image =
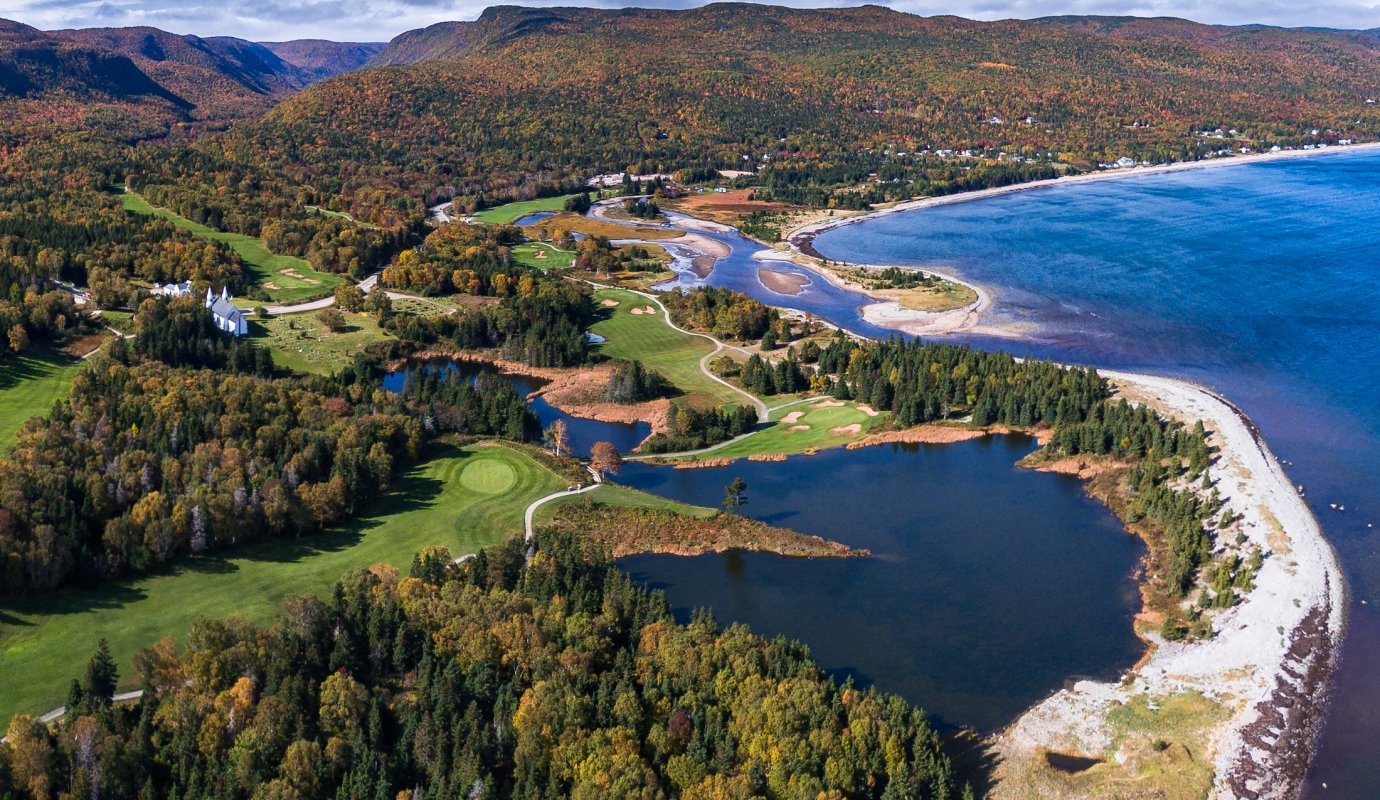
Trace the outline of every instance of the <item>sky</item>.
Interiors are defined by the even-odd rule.
[[[487,4],[684,8],[704,4],[695,0],[536,0],[276,0],[0,0],[0,17],[13,19],[42,29],[147,25],[178,33],[236,36],[257,41],[274,41],[301,38],[321,38],[342,41],[385,41],[402,32],[442,21],[474,19]],[[924,15],[953,14],[976,19],[1026,18],[1062,14],[1091,14],[1180,17],[1215,24],[1260,23],[1287,26],[1322,26],[1344,28],[1380,28],[1380,0],[1334,0],[1319,3],[1308,0],[872,0],[901,11]],[[850,0],[783,0],[777,4],[803,7],[850,5]]]

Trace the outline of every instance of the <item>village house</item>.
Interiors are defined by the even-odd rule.
[[[152,291],[153,294],[160,295],[166,297],[176,297],[189,296],[191,292],[192,281],[188,280],[180,283],[171,283],[164,285],[155,287]]]
[[[220,296],[214,295],[208,286],[205,303],[207,308],[211,311],[216,327],[237,337],[247,335],[248,331],[246,319],[242,310],[232,304],[227,289],[223,287]]]

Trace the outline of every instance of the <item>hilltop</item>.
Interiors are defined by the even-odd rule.
[[[502,193],[521,183],[601,171],[655,172],[696,166],[735,167],[775,175],[777,199],[822,204],[830,198],[807,187],[848,187],[880,175],[895,185],[883,200],[937,180],[914,167],[917,152],[951,151],[1089,166],[1124,156],[1153,161],[1199,158],[1225,146],[1203,138],[1201,131],[1237,131],[1229,147],[1304,140],[1313,135],[1364,137],[1380,123],[1373,99],[1380,94],[1380,45],[1373,33],[1200,25],[1180,20],[1081,18],[980,22],[953,17],[920,17],[875,6],[811,10],[719,3],[689,10],[490,7],[475,22],[444,23],[403,34],[388,44],[365,68],[315,86],[282,102],[246,135],[306,180],[328,171],[352,180],[367,163],[368,182],[423,196]]]
[[[16,22],[0,19],[0,101],[26,101],[19,116],[52,114],[55,107],[90,115],[109,105],[160,128],[191,121],[218,121],[258,117],[283,98],[323,78],[361,67],[383,45],[305,41],[260,44],[232,37],[202,37],[176,34],[150,27],[98,28],[44,31]],[[151,132],[137,124],[125,124],[121,129],[142,136]]]

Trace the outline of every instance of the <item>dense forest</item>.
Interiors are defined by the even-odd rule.
[[[125,797],[235,800],[241,798],[394,800],[398,798],[682,798],[700,800],[754,797],[943,800],[968,797],[926,716],[899,698],[835,682],[817,668],[803,645],[755,637],[742,625],[723,629],[706,612],[678,625],[662,595],[638,587],[581,533],[540,532],[529,559],[520,540],[491,549],[457,566],[443,549],[420,553],[407,577],[383,565],[344,576],[330,601],[291,596],[264,628],[236,619],[198,621],[181,650],[169,639],[135,657],[135,668],[146,693],[134,705],[111,705],[119,667],[100,649],[70,693],[68,714],[52,730],[23,715],[13,719],[0,749],[0,797]]]
[[[429,436],[453,432],[528,440],[540,433],[535,417],[508,383],[435,375],[411,381],[399,396],[381,390],[382,366],[365,355],[335,378],[272,376],[272,358],[263,348],[219,334],[197,299],[148,300],[140,307],[133,340],[117,342],[74,378],[69,395],[46,418],[28,422],[0,469],[0,594],[46,591],[80,578],[90,582],[153,567],[185,555],[233,546],[265,536],[302,535],[356,514],[389,488],[397,467],[416,460]]]

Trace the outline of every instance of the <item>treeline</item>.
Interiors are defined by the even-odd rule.
[[[671,394],[675,388],[658,372],[645,368],[640,361],[616,360],[605,391],[605,400],[612,403],[627,404],[643,402]]]
[[[742,341],[759,340],[780,317],[776,309],[767,306],[745,294],[725,288],[713,287],[698,287],[690,292],[664,292],[660,298],[670,313],[673,321],[680,326],[713,334],[718,337]]]
[[[640,445],[639,451],[650,454],[682,452],[704,448],[750,432],[757,423],[756,411],[750,407],[730,406],[700,410],[681,406],[673,403],[668,410],[666,431],[654,434]]]
[[[530,441],[539,439],[542,431],[539,418],[509,381],[495,374],[483,372],[472,379],[459,371],[430,364],[423,364],[408,372],[401,395],[409,411],[421,417],[428,433],[443,432],[501,436],[516,441]]]
[[[269,378],[275,370],[271,350],[247,340],[228,335],[216,327],[214,320],[201,299],[194,295],[188,297],[164,298],[148,298],[141,303],[134,319],[135,334],[132,340],[119,339],[111,344],[111,354],[117,360],[128,363],[127,349],[138,359],[160,361],[170,366],[218,369]]]
[[[178,798],[182,800],[445,798],[632,798],[827,797],[851,800],[971,798],[925,714],[896,696],[833,683],[799,643],[755,637],[743,625],[723,629],[705,612],[679,625],[662,595],[641,588],[587,543],[590,534],[541,531],[529,561],[516,539],[454,566],[447,550],[420,553],[407,577],[384,565],[345,575],[329,600],[290,596],[264,628],[236,618],[195,622],[182,651],[169,639],[135,656],[136,680],[146,691],[136,704],[112,705],[117,666],[100,652],[74,687],[72,710],[51,729],[24,714],[13,719],[0,749],[0,796]]]
[[[1027,429],[1042,423],[1053,427],[1083,421],[1107,396],[1106,384],[1093,369],[1064,368],[1051,362],[1036,360],[1019,361],[1009,354],[936,343],[895,339],[885,342],[859,343],[840,332],[818,356],[819,371],[834,376],[832,396],[863,402],[880,411],[892,411],[899,426],[908,426],[971,415],[974,425],[1004,424]]]
[[[522,233],[514,226],[467,225],[462,223],[452,223],[433,230],[418,247],[401,252],[395,263],[383,270],[379,282],[387,288],[419,292],[425,294],[459,294],[504,297],[517,293],[530,293],[536,272],[512,259],[509,248],[523,241]]]
[[[811,379],[815,373],[807,374],[795,352],[791,350],[783,357],[772,363],[755,354],[751,355],[741,368],[739,374],[740,383],[750,391],[760,396],[768,396],[794,393],[827,386],[827,382]]]
[[[208,330],[207,312],[194,301],[147,300],[136,318],[136,336],[128,343],[120,341],[74,378],[70,391],[46,419],[28,422],[0,470],[0,594],[43,592],[79,579],[88,583],[170,562],[185,554],[207,552],[270,536],[294,536],[318,530],[356,514],[389,488],[397,466],[414,461],[429,436],[452,432],[525,440],[537,437],[540,427],[521,397],[505,382],[426,377],[411,382],[400,396],[381,391],[382,359],[362,355],[335,377],[268,377],[273,365],[265,349]]]
[[[871,150],[848,153],[824,163],[794,153],[775,158],[758,173],[754,199],[841,210],[867,210],[875,204],[979,190],[1056,177],[1060,174],[1051,162],[1019,163],[997,160],[997,152],[963,159],[926,154],[897,155],[883,151]],[[851,187],[841,192],[835,187]]]
[[[268,380],[205,369],[176,369],[152,360],[126,364],[110,358],[76,375],[68,398],[56,405],[49,419],[29,423],[0,469],[0,493],[6,510],[0,514],[0,551],[5,559],[0,578],[5,594],[50,590],[76,579],[91,582],[158,566],[189,552],[200,553],[269,536],[300,535],[341,520],[389,487],[395,462],[414,460],[423,441],[419,422],[406,414],[374,412],[365,397],[352,399],[322,381]]]
[[[140,193],[152,204],[216,229],[263,238],[274,252],[305,258],[318,270],[346,274],[359,278],[386,264],[395,253],[422,236],[426,211],[417,201],[375,188],[348,192],[337,186],[312,186],[278,170],[267,168],[261,160],[222,146],[228,143],[210,139],[190,146],[183,143],[152,145],[137,149],[123,167],[122,178],[130,190]],[[340,212],[348,217],[311,212],[308,206]]]
[[[403,341],[432,346],[448,346],[458,350],[497,349],[504,358],[540,367],[564,367],[581,365],[589,360],[589,347],[585,333],[595,320],[591,291],[586,285],[533,275],[530,293],[509,294],[497,304],[470,308],[455,314],[426,317],[396,314],[384,320],[384,327]]]

